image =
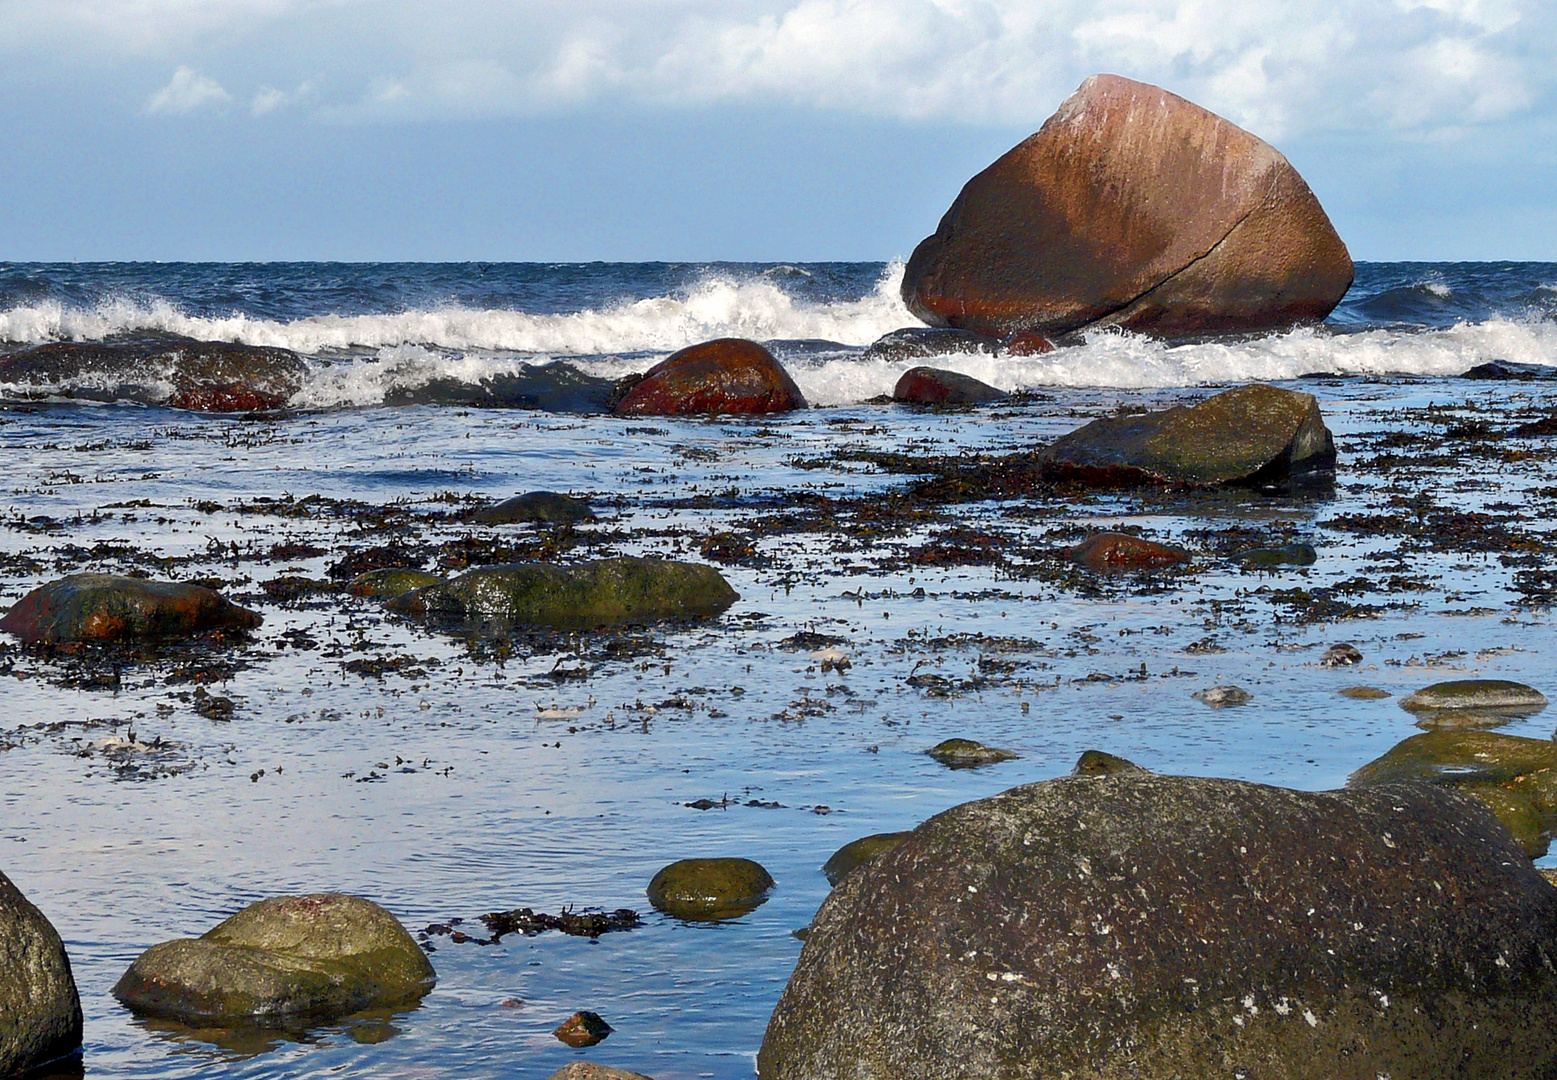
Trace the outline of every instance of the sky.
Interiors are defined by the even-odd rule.
[[[0,0],[0,260],[875,260],[905,256],[930,232],[965,180],[1033,131],[1088,74],[1109,71],[1165,87],[1233,120],[1280,148],[1305,176],[1358,260],[1557,259],[1557,3],[1545,0],[422,0]]]

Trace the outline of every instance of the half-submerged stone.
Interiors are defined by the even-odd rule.
[[[593,519],[595,515],[587,502],[564,494],[547,491],[531,491],[475,511],[470,520],[479,524],[545,523],[550,524],[569,524]]]
[[[490,565],[398,596],[388,602],[390,610],[438,624],[475,626],[497,624],[579,628],[680,617],[706,617],[720,613],[740,598],[717,570],[704,564],[625,557],[566,566],[536,563]]]
[[[862,359],[871,360],[897,361],[944,356],[977,354],[994,355],[1001,349],[1000,339],[968,331],[936,327],[907,327],[892,331],[873,342],[864,352]]]
[[[1283,155],[1254,135],[1160,88],[1111,75],[1090,77],[1037,132],[968,182],[931,236],[917,246],[905,268],[901,292],[911,311],[928,323],[1002,336],[1024,329],[1060,334],[1099,324],[1166,337],[1263,330],[1324,319],[1353,281],[1353,262],[1315,196]]]
[[[1179,406],[1157,412],[1096,420],[1056,440],[1043,454],[1044,469],[1050,476],[1103,486],[1127,486],[1157,483],[1203,485],[1279,483],[1302,475],[1332,472],[1336,461],[1336,447],[1314,396],[1257,383],[1220,393],[1193,406]]]
[[[1109,775],[1134,773],[1145,774],[1148,770],[1128,760],[1106,752],[1093,749],[1089,749],[1081,753],[1071,775],[1084,776]]]
[[[420,1000],[435,984],[436,975],[424,952],[389,911],[363,898],[339,894],[274,897],[247,907],[198,938],[170,941],[152,947],[138,957],[112,990],[115,997],[136,1012],[186,1021],[244,1021],[266,1023],[328,1020],[366,1009],[408,1007]]]
[[[915,367],[904,373],[895,384],[891,397],[898,403],[950,406],[984,404],[1005,399],[1008,395],[1004,392],[968,375],[948,370],[925,367]]]
[[[1188,553],[1182,549],[1126,533],[1114,532],[1103,532],[1092,535],[1066,552],[1067,558],[1095,572],[1140,571],[1187,563],[1190,559]]]
[[[745,339],[725,338],[690,346],[671,355],[639,378],[622,383],[622,394],[611,409],[616,416],[665,415],[752,414],[780,413],[806,408],[806,402],[795,382],[766,348]]]
[[[1018,754],[1009,750],[987,746],[974,740],[962,738],[950,738],[925,751],[928,756],[952,769],[974,768],[1019,758]]]
[[[830,885],[834,886],[855,869],[894,847],[910,834],[905,831],[869,835],[850,842],[839,849],[823,864],[822,871]]]
[[[0,1077],[20,1076],[44,1064],[76,1052],[82,1045],[83,1016],[69,960],[58,933],[46,917],[24,897],[4,873],[0,873]]]
[[[1255,1075],[1301,1080],[1394,1077],[1545,1078],[1557,1071],[1557,973],[1550,961],[1557,924],[1557,895],[1482,806],[1470,799],[1415,783],[1362,791],[1300,792],[1235,781],[1132,774],[1059,778],[956,807],[921,824],[904,842],[843,880],[822,905],[765,1034],[756,1065],[761,1080],[849,1077],[855,1080],[1013,1080],[1044,1076],[1147,1080]]]
[[[229,601],[211,589],[194,584],[162,582],[104,574],[74,574],[29,592],[0,619],[0,628],[29,643],[102,642],[190,637],[214,631],[244,631],[259,626],[262,617]]]
[[[1360,788],[1408,781],[1423,782],[1462,791],[1486,803],[1532,859],[1545,854],[1557,826],[1557,742],[1469,730],[1439,730],[1407,738],[1379,758],[1354,771],[1347,785]]]
[[[1472,679],[1437,683],[1414,692],[1399,700],[1400,706],[1416,715],[1418,726],[1428,729],[1479,728],[1496,727],[1515,719],[1530,716],[1545,709],[1549,701],[1542,693],[1524,684],[1506,680]]]
[[[645,892],[654,908],[677,918],[690,921],[717,921],[744,916],[763,904],[775,883],[768,871],[757,862],[746,858],[718,857],[684,859],[668,865],[655,874]]]

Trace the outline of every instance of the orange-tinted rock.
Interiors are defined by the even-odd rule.
[[[251,629],[261,624],[260,616],[225,599],[215,591],[193,584],[161,582],[102,574],[75,574],[33,590],[16,603],[0,621],[0,629],[31,643],[98,642],[193,636],[210,631]]]
[[[924,367],[915,367],[904,373],[895,386],[891,397],[897,402],[928,405],[961,405],[982,404],[1003,399],[1007,396],[1005,392],[971,377],[954,371]]]
[[[1022,356],[1042,355],[1054,351],[1057,346],[1045,335],[1036,331],[1019,331],[1008,339],[1005,344],[1005,350],[1009,355]]]
[[[1164,567],[1188,562],[1188,553],[1181,549],[1125,533],[1104,532],[1093,535],[1069,550],[1067,554],[1074,561],[1096,572],[1139,570]]]
[[[614,1029],[598,1014],[587,1010],[582,1010],[575,1013],[555,1029],[553,1033],[555,1037],[570,1047],[584,1048],[596,1045],[609,1036]]]
[[[643,378],[628,388],[612,410],[616,416],[654,415],[759,414],[786,412],[806,407],[806,402],[793,380],[767,349],[751,341],[727,337],[681,349],[648,371]]]
[[[1315,196],[1283,155],[1257,137],[1170,92],[1114,75],[1089,78],[1037,132],[969,181],[931,236],[919,245],[908,262],[902,286],[905,303],[925,322],[1005,336],[1024,329],[1057,334],[1095,325],[1115,325],[1160,337],[1261,330],[1323,319],[1353,281],[1353,262]]]

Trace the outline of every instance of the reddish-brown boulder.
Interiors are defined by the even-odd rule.
[[[1282,154],[1255,136],[1202,108],[1159,88],[1110,74],[1090,77],[1037,132],[968,182],[932,236],[920,243],[907,264],[902,289],[908,307],[927,323],[1002,335],[1028,329],[1055,334],[1109,324],[1163,337],[1267,329],[1323,319],[1351,286],[1354,264],[1312,191]]]
[[[627,387],[612,409],[616,416],[722,414],[759,414],[785,412],[807,407],[803,396],[793,380],[766,348],[745,339],[727,338],[697,344],[678,351],[647,372],[641,379]]]
[[[1184,550],[1125,533],[1115,532],[1101,532],[1088,538],[1067,552],[1068,558],[1096,572],[1152,569],[1188,562],[1189,556]]]
[[[29,592],[0,619],[0,629],[29,643],[96,642],[191,636],[215,630],[249,630],[261,624],[260,615],[232,603],[211,589],[192,584],[151,581],[113,575],[88,573],[69,576]]]
[[[1036,331],[1019,331],[1005,342],[1005,350],[1009,355],[1022,356],[1042,355],[1054,351],[1056,347],[1053,341],[1043,334]]]
[[[982,404],[1000,400],[1008,396],[1005,392],[967,375],[952,371],[921,366],[913,368],[903,374],[895,385],[892,395],[893,400],[902,403],[929,405],[963,405]]]

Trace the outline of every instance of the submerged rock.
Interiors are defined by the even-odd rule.
[[[1296,543],[1279,547],[1252,549],[1233,556],[1233,561],[1245,567],[1258,569],[1271,568],[1287,565],[1302,566],[1313,565],[1317,560],[1317,551],[1312,545],[1305,543]]]
[[[721,857],[684,859],[668,865],[655,874],[646,890],[650,902],[657,909],[676,918],[692,921],[717,921],[745,916],[764,903],[775,882],[766,869],[752,859]]]
[[[1386,699],[1392,696],[1389,692],[1379,688],[1364,686],[1345,687],[1338,692],[1341,696],[1356,700],[1379,700]]]
[[[1181,549],[1125,533],[1104,532],[1093,535],[1066,552],[1070,559],[1095,572],[1128,571],[1151,569],[1187,563],[1189,559],[1188,553]]]
[[[1157,412],[1096,420],[1056,440],[1043,454],[1045,471],[1052,476],[1102,486],[1127,486],[1152,483],[1203,485],[1276,483],[1306,474],[1332,471],[1337,457],[1334,442],[1313,396],[1258,383],[1219,393],[1193,406],[1179,406]]]
[[[390,1008],[413,1005],[433,987],[437,976],[422,950],[389,911],[363,898],[339,894],[272,897],[249,906],[198,938],[164,942],[142,953],[113,988],[113,996],[136,1012],[188,1021],[227,1020],[282,1022],[296,1017],[322,1021],[375,1007]]]
[[[1109,74],[1087,79],[1042,128],[967,183],[932,235],[917,246],[906,266],[901,293],[911,311],[928,323],[1000,335],[1028,329],[1056,335],[1096,325],[1112,325],[1163,337],[1262,330],[1322,320],[1351,286],[1354,264],[1311,190],[1281,154],[1248,132],[1165,90]]]
[[[71,575],[29,592],[0,619],[0,629],[31,643],[99,642],[165,638],[186,638],[213,631],[245,631],[259,626],[262,618],[203,586],[88,573]]]
[[[553,1031],[555,1037],[570,1047],[584,1048],[596,1045],[609,1036],[614,1030],[599,1014],[585,1009],[573,1014]]]
[[[535,522],[565,524],[594,519],[595,515],[587,502],[563,494],[546,491],[533,491],[510,498],[493,506],[482,508],[472,515],[471,521],[481,524],[503,524]]]
[[[308,369],[300,356],[285,349],[168,336],[130,341],[52,342],[0,357],[0,386],[14,387],[28,397],[56,396],[99,401],[123,400],[209,412],[247,411],[280,408],[301,389]]]
[[[862,358],[866,360],[899,361],[953,355],[978,354],[994,355],[1000,348],[1000,340],[985,335],[962,330],[932,327],[907,327],[890,332],[867,347]]]
[[[1008,750],[990,747],[976,741],[962,738],[950,738],[929,749],[925,753],[942,764],[954,769],[974,768],[1019,758],[1018,754]]]
[[[794,381],[767,349],[746,339],[725,338],[694,345],[678,351],[648,371],[642,378],[628,385],[611,410],[617,416],[781,413],[806,408],[806,401]]]
[[[389,567],[365,572],[351,579],[345,588],[353,595],[379,599],[394,598],[412,590],[436,584],[444,580],[439,575],[416,569]]]
[[[1005,392],[969,376],[952,371],[925,367],[915,367],[904,373],[895,385],[892,395],[893,400],[902,403],[926,405],[964,405],[983,404],[1004,399],[1008,396]]]
[[[1557,1067],[1557,1043],[1546,1037],[1557,1018],[1557,973],[1549,962],[1557,921],[1557,895],[1477,802],[1416,783],[1314,794],[1234,781],[1135,774],[1059,778],[953,808],[920,825],[903,843],[844,880],[823,903],[764,1036],[756,1067],[762,1080],[850,1077],[859,1080],[1014,1080],[1039,1076],[1156,1079],[1247,1075],[1324,1080],[1380,1076],[1549,1077]]]
[[[0,873],[0,1077],[20,1076],[41,1065],[76,1052],[82,1045],[83,1016],[69,960],[60,936],[46,917],[24,897],[4,873]]]
[[[482,567],[395,597],[388,604],[390,610],[436,623],[470,625],[490,623],[576,628],[678,617],[707,617],[723,611],[739,598],[719,572],[708,565],[625,557],[564,566],[535,563],[502,564]]]
[[[638,1073],[585,1061],[574,1061],[551,1074],[548,1080],[651,1080],[651,1078]]]
[[[822,870],[830,885],[834,886],[855,869],[894,847],[910,834],[905,831],[869,835],[850,842],[839,849],[824,863]]]
[[[1125,759],[1109,753],[1093,749],[1082,752],[1073,770],[1071,775],[1086,776],[1129,774],[1145,774],[1149,771]]]
[[[1191,697],[1214,709],[1242,705],[1253,699],[1251,694],[1242,688],[1231,685],[1220,685],[1203,689],[1192,694]]]
[[[1557,742],[1475,731],[1433,731],[1404,740],[1381,757],[1353,772],[1347,786],[1362,788],[1411,780],[1461,790],[1485,802],[1531,858],[1546,854],[1557,823]]]

